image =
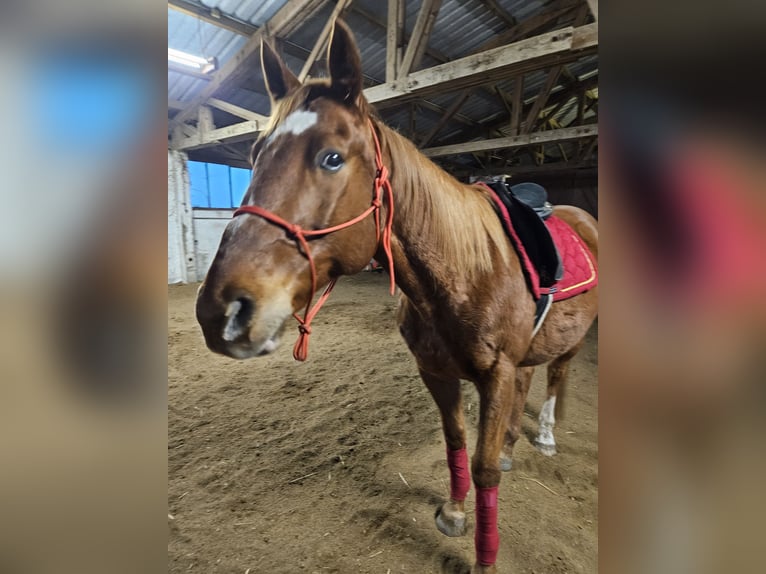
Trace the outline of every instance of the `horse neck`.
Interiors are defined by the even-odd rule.
[[[395,211],[393,222],[393,254],[397,285],[413,300],[432,297],[434,290],[446,294],[464,292],[470,283],[491,270],[499,260],[508,260],[507,244],[497,220],[483,192],[459,182],[420,153],[410,141],[384,126],[380,126],[386,162],[390,169]],[[421,293],[423,284],[428,286],[428,293]]]

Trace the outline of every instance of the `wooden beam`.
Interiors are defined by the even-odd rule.
[[[242,151],[231,145],[221,145],[220,147],[224,150],[236,157],[240,158],[240,159],[249,163],[249,154]]]
[[[342,11],[346,9],[352,0],[338,0],[334,8],[324,26],[317,40],[314,45],[310,54],[298,76],[299,79],[302,83],[307,77],[312,67],[323,50],[329,37],[331,31],[337,18],[338,18]]]
[[[187,0],[168,0],[168,7],[176,11],[189,15],[213,25],[246,37],[250,37],[257,31],[257,27],[222,12],[217,8],[213,8],[194,2]]]
[[[533,130],[540,112],[545,106],[552,91],[557,85],[559,77],[565,66],[555,66],[550,70],[545,84],[527,117],[523,131],[524,133],[528,133]],[[573,25],[580,26],[587,20],[588,10],[587,6],[581,5],[578,9],[575,15]]]
[[[425,52],[430,36],[432,30],[443,0],[423,0],[412,34],[398,71],[398,77],[403,77],[408,75],[412,70],[418,66]]]
[[[261,122],[265,124],[269,119],[268,117],[219,99],[215,98],[208,98],[207,104],[218,109],[246,120],[253,120]]]
[[[386,60],[386,82],[393,82],[397,77],[397,73],[401,57],[401,48],[404,31],[404,21],[405,5],[404,0],[388,0],[387,29]]]
[[[387,31],[387,24],[373,14],[354,4],[350,9],[351,12],[362,17],[372,24]],[[449,61],[449,58],[444,54],[427,46],[425,54],[440,63]],[[406,9],[399,12],[399,20],[398,25],[402,28],[401,44],[407,44],[411,38],[407,34],[404,25]],[[397,70],[401,63],[403,50],[401,46],[398,49],[398,60]]]
[[[562,63],[573,61],[596,50],[598,43],[598,25],[594,23],[577,28],[568,27],[460,59],[414,73],[393,82],[367,88],[364,92],[367,99],[379,108],[398,103],[402,103],[430,95],[484,84],[549,66],[551,62]],[[242,127],[239,133],[245,136],[248,122],[244,122]],[[259,129],[251,127],[251,140]],[[188,107],[177,115],[188,112]],[[216,142],[207,142],[210,146]],[[578,50],[572,49],[577,44]]]
[[[497,138],[453,145],[428,148],[420,151],[428,157],[436,157],[466,153],[471,153],[496,149],[506,149],[555,142],[569,141],[596,136],[598,132],[598,125],[592,125],[554,130],[501,138]]]
[[[365,93],[370,103],[386,103],[484,84],[549,66],[554,64],[567,63],[594,51],[598,45],[597,23],[577,28],[568,27],[460,59],[416,72],[392,82],[368,88]],[[579,49],[574,49],[575,43]]]
[[[256,134],[265,127],[261,122],[252,120],[220,128],[207,132],[200,132],[194,135],[175,142],[170,143],[172,148],[178,150],[193,150],[220,144],[225,143],[233,143],[250,140],[254,139]]]
[[[460,168],[448,171],[457,177],[500,175],[519,176],[523,175],[536,176],[553,175],[576,174],[580,172],[584,174],[589,174],[595,171],[598,167],[596,162],[561,162],[538,165],[521,164],[474,168]]]
[[[591,13],[596,21],[598,21],[598,0],[587,0],[587,3]]]
[[[560,112],[566,108],[567,112],[571,106],[572,102],[572,96],[567,98],[563,98],[549,110],[544,117],[544,121],[549,122],[553,121],[556,115]]]
[[[252,35],[242,48],[215,73],[211,81],[195,98],[186,109],[182,110],[170,122],[172,127],[192,118],[198,106],[202,104],[219,90],[231,83],[243,62],[248,61],[251,57],[259,54],[261,39],[269,35],[287,35],[296,29],[305,18],[313,14],[317,8],[321,6],[324,0],[288,0],[265,25]]]
[[[598,45],[598,22],[589,24],[574,28],[577,31],[573,37],[571,49],[575,51],[584,50]]]
[[[206,106],[201,106],[198,108],[197,127],[200,133],[210,132],[215,130],[215,126],[213,118],[212,110]]]
[[[213,76],[209,74],[205,74],[201,72],[193,70],[192,68],[174,62],[168,61],[168,70],[174,72],[193,77],[206,81],[210,81],[213,80]]]
[[[432,139],[442,128],[457,112],[470,96],[473,90],[472,88],[468,88],[459,93],[458,95],[436,124],[418,143],[418,147],[422,147],[428,144]]]
[[[168,109],[171,110],[179,110],[183,109],[186,105],[187,104],[183,102],[178,100],[168,99]]]
[[[508,113],[509,117],[512,113],[511,105],[508,100],[508,98],[504,92],[498,84],[494,84],[494,89],[498,97]]]
[[[553,89],[558,84],[558,79],[563,66],[554,66],[549,72],[545,83],[531,108],[528,113],[523,127],[522,128],[522,133],[528,133],[532,131],[535,125],[540,112],[546,104]]]
[[[170,136],[170,141],[173,143],[181,141],[185,139],[186,137],[190,137],[196,133],[196,129],[191,126],[187,124],[183,124],[172,128]]]
[[[192,150],[188,152],[188,158],[193,161],[221,164],[233,167],[238,167],[246,169],[252,169],[252,165],[250,164],[249,160],[241,159],[239,155],[227,154],[221,153],[221,145],[217,148],[209,148],[197,150]],[[212,213],[206,210],[206,216]],[[228,215],[231,216],[231,211],[227,211]]]
[[[350,10],[354,13],[364,18],[372,24],[387,30],[387,25],[374,15],[361,8],[357,5],[353,5]],[[425,54],[439,63],[445,63],[451,60],[448,56],[437,50],[426,46]],[[404,28],[405,12],[404,7],[399,13],[399,18],[397,25],[401,31],[401,35],[400,44],[407,44],[410,39]],[[401,45],[396,49],[396,72],[401,64],[403,49]],[[486,44],[482,44],[469,54],[477,53],[483,51]],[[482,87],[481,89],[489,94],[494,96],[494,92],[486,88]],[[487,47],[497,47],[498,43]],[[386,77],[385,81],[389,82],[393,81]],[[376,81],[373,85],[377,85],[380,81]],[[457,114],[456,119],[461,118]],[[405,0],[399,0],[401,3]],[[566,0],[570,2],[575,0]]]
[[[445,141],[442,145],[447,145],[475,139],[493,137],[491,134],[499,129],[510,129],[513,118],[506,113],[503,113],[492,118],[487,118],[477,125],[477,128],[465,133],[459,135],[459,140],[452,139]],[[563,100],[569,100],[575,91],[574,86],[569,89],[554,91],[549,100],[550,105],[555,105],[559,103]],[[520,117],[524,117],[524,111],[529,110],[534,103],[534,99],[530,101],[524,101],[520,94],[519,105]],[[598,76],[594,75],[580,81],[582,86],[587,87],[597,85],[598,80]],[[508,135],[518,135],[512,132],[509,134],[501,134],[501,136]]]
[[[575,120],[577,124],[582,124],[584,120],[585,109],[586,91],[582,86],[578,92],[577,115]]]
[[[532,32],[540,28],[539,24],[531,28],[526,26],[527,20],[518,27],[518,34],[514,34],[513,37],[505,37],[502,41],[498,42],[496,37],[489,41],[479,46],[467,55],[471,55],[515,41]],[[357,5],[353,5],[350,11],[364,18],[372,24],[387,30],[387,24],[383,22],[376,16],[368,12]],[[432,48],[426,46],[425,50],[425,54],[439,63],[445,63],[450,61],[450,57]],[[404,29],[404,23],[405,9],[399,10],[399,18],[396,23],[401,32],[400,43],[406,44],[411,40]],[[572,10],[575,4],[573,4],[582,0],[560,0],[560,3],[570,3],[571,5],[561,12],[559,14]],[[402,49],[401,45],[397,48],[396,55],[397,61],[396,70],[397,72],[402,60]],[[494,96],[494,92],[487,88],[480,88],[487,93]],[[385,81],[389,83],[393,81],[387,77]]]
[[[515,81],[512,104],[512,111],[510,124],[510,128],[512,135],[517,135],[519,132],[520,118],[523,105],[523,88],[524,78],[523,74],[517,77]]]
[[[591,155],[598,144],[598,137],[595,137],[590,143],[581,156],[581,159],[585,160],[586,159]]]
[[[447,111],[447,109],[426,99],[419,99],[418,104],[420,107],[428,109],[443,116]],[[466,125],[474,127],[480,125],[479,123],[459,113],[455,113],[453,117],[455,120]]]
[[[491,11],[500,19],[504,21],[509,27],[515,27],[518,23],[515,17],[510,14],[495,0],[482,0],[482,4],[484,5]]]

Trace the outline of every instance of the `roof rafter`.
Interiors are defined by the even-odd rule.
[[[469,142],[453,145],[428,148],[420,151],[428,157],[435,157],[500,149],[507,149],[554,142],[561,142],[593,137],[598,135],[598,125],[588,125],[533,133],[529,134]]]
[[[598,20],[598,0],[586,0],[589,8],[594,17],[597,22]]]
[[[382,105],[408,101],[432,94],[481,85],[507,77],[517,76],[529,71],[575,60],[595,50],[598,42],[598,25],[594,23],[576,28],[568,27],[460,59],[413,73],[394,82],[374,86],[365,90],[365,95],[370,103]],[[244,138],[247,134],[248,126],[237,124],[228,126]],[[249,132],[251,138],[258,132],[257,126]],[[209,139],[208,146],[217,143],[217,139]],[[184,142],[178,142],[178,149],[184,149]],[[177,115],[176,119],[190,109],[186,108]]]
[[[512,136],[517,134],[513,132],[514,126],[513,116],[504,113],[499,117],[482,122],[475,129],[458,135],[458,140],[452,136],[441,145],[449,145],[455,143],[460,143],[460,138],[464,141],[482,137],[486,137],[491,133],[501,128],[505,128],[510,125]],[[569,101],[577,89],[585,88],[586,90],[598,84],[598,76],[595,75],[579,81],[579,83],[554,92],[548,101],[552,105],[556,105],[563,100]],[[517,107],[521,116],[526,108],[527,112],[534,103],[535,100],[527,102],[522,101],[519,94],[519,99],[520,105]],[[517,81],[521,80],[522,76],[518,76]]]
[[[418,147],[422,147],[428,144],[433,138],[442,128],[458,111],[470,96],[473,90],[472,88],[467,88],[458,94],[449,108],[445,111],[440,119],[428,133],[420,139],[421,140],[417,143]]]
[[[415,98],[419,96],[484,84],[553,65],[573,61],[595,50],[598,43],[596,23],[576,28],[568,27],[456,60],[413,73],[396,81],[368,88],[365,93],[370,103],[384,104],[395,101]]]
[[[411,37],[399,68],[397,76],[402,77],[407,76],[413,69],[418,67],[426,49],[435,22],[443,0],[423,0]]]
[[[386,82],[394,81],[398,75],[398,71],[402,56],[402,43],[404,34],[405,0],[388,0],[386,48]]]
[[[262,115],[252,111],[216,98],[209,98],[206,103],[211,106],[228,113],[246,120],[254,120],[264,123],[268,122],[268,117]]]

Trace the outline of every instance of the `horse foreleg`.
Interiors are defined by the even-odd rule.
[[[510,471],[512,466],[512,454],[514,446],[521,434],[521,423],[532,376],[534,372],[534,367],[522,367],[516,369],[515,384],[515,390],[512,410],[509,421],[508,427],[505,434],[505,441],[499,459],[500,469],[503,471]]]
[[[453,537],[465,535],[466,529],[464,504],[470,485],[470,474],[465,439],[465,429],[459,379],[439,377],[421,370],[420,375],[440,410],[447,451],[447,457],[450,473],[450,498],[437,511],[435,518],[437,528],[445,535]]]
[[[535,447],[543,454],[547,456],[554,456],[557,451],[553,431],[557,416],[563,412],[563,405],[565,385],[571,360],[577,353],[584,343],[584,339],[568,351],[554,360],[548,365],[547,376],[548,380],[547,391],[547,398],[543,404],[538,418],[539,426],[538,435],[534,442]]]
[[[499,457],[514,399],[515,381],[515,367],[507,361],[500,360],[489,379],[477,384],[480,397],[480,413],[476,451],[472,461],[473,482],[476,488],[476,516],[475,541],[476,561],[473,572],[477,574],[485,574],[494,573],[499,543],[497,524],[497,510],[498,488],[501,476]]]

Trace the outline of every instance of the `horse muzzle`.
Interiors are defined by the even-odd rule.
[[[292,310],[286,297],[275,297],[276,300],[256,302],[255,298],[248,294],[238,293],[237,297],[227,301],[221,299],[211,300],[202,286],[198,297],[196,309],[198,321],[201,326],[207,346],[211,351],[239,360],[270,354],[278,349],[287,319],[291,316]]]

